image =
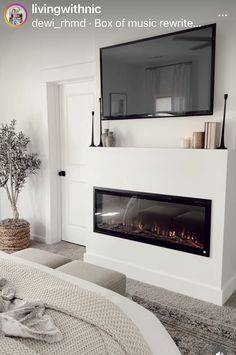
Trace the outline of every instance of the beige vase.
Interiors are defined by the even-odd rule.
[[[112,131],[109,131],[107,137],[105,138],[106,146],[106,147],[110,147],[114,146],[115,141],[114,136]]]

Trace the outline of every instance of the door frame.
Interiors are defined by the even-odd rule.
[[[46,224],[46,243],[51,244],[56,243],[62,240],[61,205],[61,181],[58,172],[61,168],[60,135],[60,126],[58,123],[58,117],[61,122],[60,113],[60,85],[68,83],[79,82],[87,80],[95,80],[95,86],[97,89],[96,80],[96,67],[95,62],[87,62],[73,65],[42,70],[41,73],[43,79],[42,82],[44,92],[45,100],[43,107],[44,113],[47,118],[48,140],[48,178],[47,195]]]

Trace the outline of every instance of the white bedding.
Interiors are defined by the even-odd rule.
[[[137,304],[126,298],[106,289],[86,281],[63,273],[56,270],[15,257],[2,252],[0,252],[0,257],[10,258],[14,258],[15,261],[22,264],[31,265],[67,281],[94,292],[105,297],[114,303],[122,309],[122,311],[128,315],[140,330],[143,336],[147,342],[153,354],[158,355],[180,355],[180,353],[170,336],[161,323],[153,314]]]

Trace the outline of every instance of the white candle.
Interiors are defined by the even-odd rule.
[[[181,140],[181,148],[185,148],[186,149],[191,148],[191,138],[187,136],[184,136]]]

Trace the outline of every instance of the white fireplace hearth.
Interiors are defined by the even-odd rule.
[[[224,303],[236,288],[236,239],[235,235],[236,225],[236,219],[234,215],[236,208],[236,194],[234,186],[236,179],[236,151],[217,150],[138,148],[89,148],[88,151],[89,225],[87,249],[84,260],[103,266],[112,268],[125,273],[128,277],[207,301],[220,305]],[[210,251],[209,258],[163,247],[120,238],[115,238],[105,234],[93,232],[93,190],[95,186],[105,188],[144,192],[148,193],[208,199],[212,201]]]

